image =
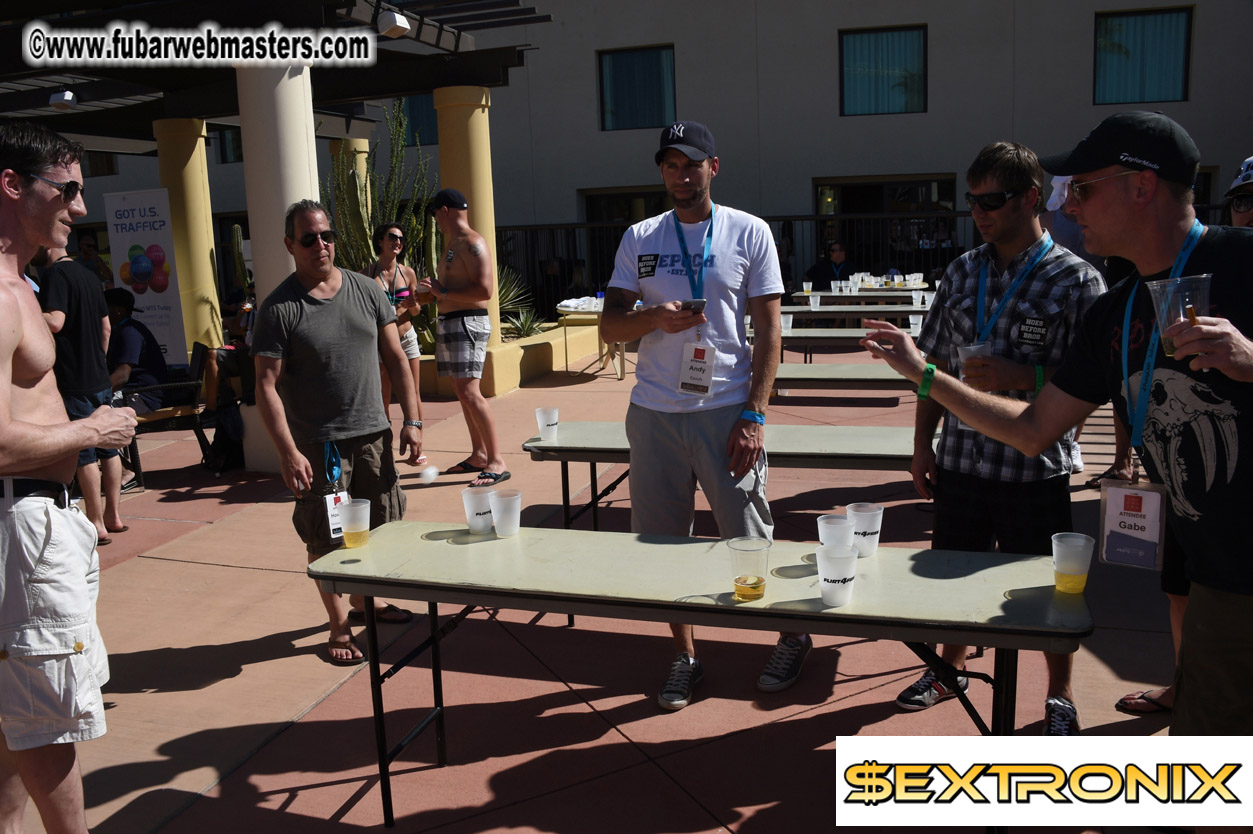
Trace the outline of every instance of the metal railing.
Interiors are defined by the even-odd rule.
[[[848,259],[856,270],[884,274],[893,268],[905,273],[922,272],[933,279],[956,257],[981,243],[969,212],[932,212],[924,213],[766,216],[778,249],[785,283],[798,287],[807,269],[825,257],[825,242],[834,238],[844,242]],[[605,288],[612,274],[617,247],[630,224],[624,223],[584,223],[576,224],[497,227],[496,252],[498,263],[511,265],[527,281],[538,312],[555,320],[557,304],[565,299],[594,295]],[[1226,223],[1224,205],[1197,206],[1197,215],[1205,223]]]

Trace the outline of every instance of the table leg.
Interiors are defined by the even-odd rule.
[[[570,509],[570,491],[568,467],[568,462],[563,460],[561,463],[562,495],[563,521],[565,529],[570,529],[572,524]]]
[[[381,798],[383,809],[385,827],[393,827],[395,822],[391,793],[389,759],[386,739],[385,718],[382,696],[377,627],[373,597],[364,597],[363,601],[366,625],[367,647],[376,747],[378,762]]]
[[[442,639],[439,633],[439,621],[438,608],[436,602],[428,602],[428,614],[431,638],[431,666],[432,676],[433,710],[437,712],[435,728],[437,755],[437,762],[441,767],[447,764],[444,707],[442,684],[441,643]]]
[[[993,705],[991,731],[992,735],[1009,735],[1013,733],[1015,724],[1018,651],[1013,649],[996,648],[994,652],[993,695]]]
[[[592,527],[593,531],[598,530],[598,515],[599,493],[597,478],[596,462],[589,463],[590,469],[591,492],[593,496],[592,511]]]

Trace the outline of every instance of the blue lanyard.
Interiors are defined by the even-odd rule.
[[[711,203],[711,213],[703,244],[703,253],[699,272],[694,272],[691,262],[691,257],[687,248],[683,228],[675,212],[672,216],[676,231],[693,298],[704,298],[703,286],[705,265],[709,258],[714,228],[714,215],[717,207]]]
[[[1131,446],[1139,448],[1142,443],[1142,433],[1146,420],[1157,351],[1160,339],[1159,329],[1156,325],[1156,314],[1151,327],[1152,331],[1142,371],[1142,376],[1138,398],[1132,401],[1128,363],[1129,335],[1133,305],[1140,282],[1136,281],[1132,287],[1125,310],[1122,337],[1122,367],[1127,400],[1128,419],[1131,423]],[[1204,228],[1195,218],[1194,222],[1169,274],[1170,280],[1179,277],[1191,253],[1202,235]]]
[[[976,316],[977,316],[978,343],[983,343],[988,340],[995,324],[1004,311],[1013,296],[1031,272],[1052,248],[1054,244],[1049,233],[1045,232],[1041,240],[1041,249],[1024,267],[1011,284],[989,321],[983,324],[988,268],[988,262],[984,262],[981,268],[978,287]]]
[[[336,444],[332,441],[328,441],[324,443],[324,473],[328,484],[334,485],[334,489],[338,490],[338,483],[342,472],[341,463],[341,457]]]

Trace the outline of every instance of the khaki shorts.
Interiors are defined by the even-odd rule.
[[[321,556],[340,546],[342,539],[331,539],[325,497],[339,490],[346,490],[352,498],[367,499],[371,502],[370,529],[402,518],[406,508],[406,498],[400,486],[392,451],[392,433],[390,429],[378,433],[333,441],[341,457],[341,474],[336,484],[328,482],[325,461],[326,443],[298,444],[298,450],[309,460],[313,473],[313,483],[296,502],[293,512],[293,524],[311,556]]]
[[[630,404],[625,422],[630,451],[629,481],[632,509],[631,523],[632,533],[691,536],[695,510],[695,489],[698,482],[713,512],[720,537],[757,536],[772,540],[773,520],[765,494],[768,471],[765,451],[744,478],[736,479],[728,471],[727,441],[744,408],[743,404],[687,413],[665,413]]]
[[[20,624],[15,628],[6,628],[0,644],[0,729],[10,750],[19,751],[59,743],[70,743],[99,737],[107,731],[100,688],[109,678],[107,652],[94,621],[99,573],[95,527],[78,510],[58,508],[52,499],[32,497],[0,504],[0,566],[4,579],[13,581],[13,587],[4,588],[3,622]],[[62,624],[53,630],[40,625],[53,619]]]

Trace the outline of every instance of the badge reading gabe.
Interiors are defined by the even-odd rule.
[[[656,254],[643,254],[637,256],[637,273],[639,279],[649,278],[654,276],[658,262],[659,256]]]

